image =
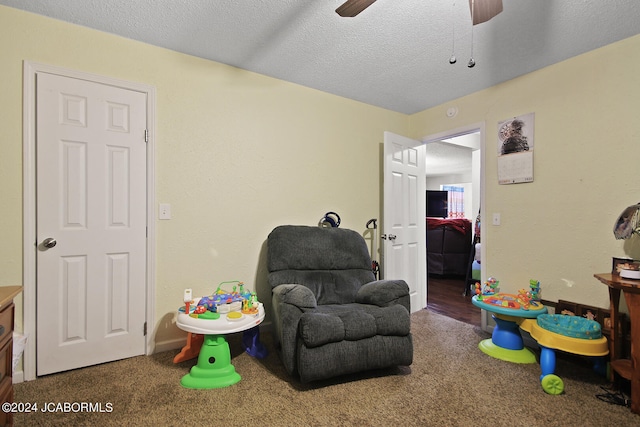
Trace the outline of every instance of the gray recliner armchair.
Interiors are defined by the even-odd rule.
[[[410,329],[410,306],[409,287],[404,280],[376,280],[371,268],[371,261],[364,238],[354,231],[346,229],[299,226],[281,226],[274,229],[268,236],[268,281],[272,289],[273,309],[276,340],[284,366],[290,375],[298,375],[303,383],[366,370],[412,365],[413,347]]]

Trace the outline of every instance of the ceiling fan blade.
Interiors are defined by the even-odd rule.
[[[335,10],[337,14],[343,17],[354,17],[364,10],[377,0],[348,0],[340,6]]]
[[[473,25],[485,22],[489,20],[503,11],[502,0],[469,0],[469,6],[472,11],[473,21]]]

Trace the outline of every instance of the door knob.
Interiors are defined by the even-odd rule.
[[[396,239],[397,236],[392,234],[389,234],[388,237],[388,239],[392,241]]]
[[[57,242],[54,238],[46,238],[42,243],[42,245],[46,248],[52,248],[56,246]]]

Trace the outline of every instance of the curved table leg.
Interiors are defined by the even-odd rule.
[[[204,335],[196,334],[189,332],[187,336],[187,341],[185,345],[177,355],[173,358],[173,363],[178,363],[196,358],[198,356],[203,343]]]
[[[525,347],[518,325],[515,321],[505,320],[492,315],[496,323],[492,334],[492,338],[484,340],[479,343],[479,348],[486,354],[498,359],[515,363],[521,363],[525,364],[537,363],[535,354],[529,349]]]
[[[603,376],[607,376],[607,363],[605,357],[594,357],[593,360],[594,364],[593,368],[596,373]]]
[[[243,332],[242,345],[246,352],[250,355],[257,358],[262,359],[266,357],[268,352],[266,348],[260,341],[260,333],[259,326],[256,326]]]
[[[540,358],[540,362],[541,372],[540,381],[545,376],[554,373],[556,364],[556,357],[555,350],[548,348],[544,346],[540,345],[541,351]]]

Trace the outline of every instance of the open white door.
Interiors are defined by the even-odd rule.
[[[386,236],[384,243],[384,270],[386,279],[404,279],[409,286],[411,295],[411,311],[415,312],[426,307],[427,283],[426,259],[425,188],[425,148],[421,142],[388,132],[384,132],[384,206],[383,231]]]

